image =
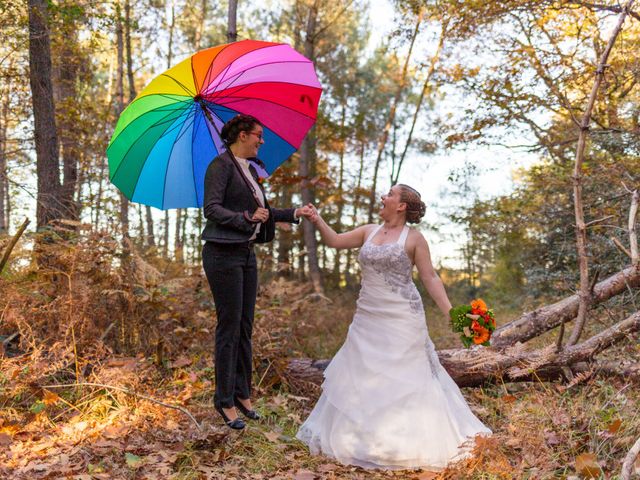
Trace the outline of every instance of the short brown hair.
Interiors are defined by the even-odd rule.
[[[231,145],[237,141],[240,132],[251,132],[255,126],[258,125],[262,126],[261,122],[253,116],[247,115],[239,114],[234,117],[225,123],[221,131],[221,135],[222,139],[227,145]]]

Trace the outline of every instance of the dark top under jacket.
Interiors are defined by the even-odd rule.
[[[206,225],[202,233],[202,240],[219,243],[240,243],[247,242],[255,230],[255,223],[249,221],[257,208],[252,192],[228,152],[223,152],[210,163],[205,174],[204,187],[203,213],[207,220]],[[270,212],[267,222],[262,225],[255,239],[255,243],[265,243],[273,240],[275,232],[275,222],[299,223],[294,217],[295,208],[282,209],[270,208],[265,194],[265,206]],[[254,168],[250,165],[250,171],[257,183],[258,175]],[[260,188],[264,192],[261,183]]]

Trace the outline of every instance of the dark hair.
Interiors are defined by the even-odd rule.
[[[262,126],[261,122],[253,116],[241,114],[239,114],[234,117],[225,123],[221,131],[221,135],[222,139],[227,145],[231,145],[237,141],[240,132],[250,132],[257,125]]]
[[[426,205],[421,200],[420,192],[407,185],[403,184],[397,184],[400,189],[400,201],[407,204],[406,215],[406,222],[414,224],[420,222],[426,211]]]

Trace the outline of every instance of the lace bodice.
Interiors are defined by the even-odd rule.
[[[406,225],[396,242],[379,245],[375,245],[371,240],[382,226],[378,226],[369,236],[360,251],[358,259],[363,273],[362,284],[383,282],[390,288],[392,292],[400,295],[410,302],[411,311],[422,312],[422,302],[419,294],[413,282],[412,275],[413,265],[404,248],[409,229]]]

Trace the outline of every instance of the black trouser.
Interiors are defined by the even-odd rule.
[[[216,387],[214,402],[216,407],[230,408],[234,406],[234,396],[245,399],[250,397],[252,376],[252,352],[251,339],[257,289],[257,266],[252,244],[224,244],[205,242],[202,253],[203,265],[214,299],[217,316],[217,324],[215,332],[215,371]]]

